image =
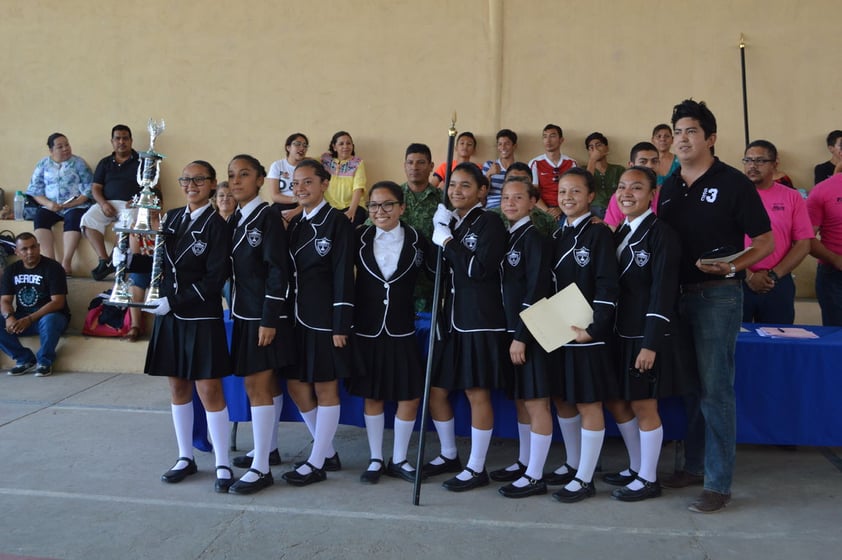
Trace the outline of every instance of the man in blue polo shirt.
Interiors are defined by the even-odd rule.
[[[773,252],[774,240],[768,216],[753,184],[742,172],[723,163],[712,154],[716,138],[716,119],[704,102],[685,100],[673,108],[672,122],[674,133],[673,150],[681,166],[666,179],[660,195],[658,215],[678,233],[681,243],[680,281],[681,285],[680,316],[692,334],[700,383],[700,394],[687,397],[688,421],[684,469],[661,481],[664,487],[675,488],[704,483],[704,491],[690,506],[690,511],[712,513],[722,510],[730,500],[736,445],[736,422],[734,380],[734,355],[742,314],[742,279],[746,268]],[[746,234],[751,240],[751,250],[732,260],[721,258],[709,264],[702,264],[699,259],[723,257],[743,249]]]
[[[127,125],[118,124],[112,128],[111,144],[114,150],[112,154],[100,160],[93,175],[92,194],[96,202],[81,218],[81,227],[83,234],[90,243],[99,258],[99,264],[92,271],[92,277],[96,280],[102,280],[115,270],[105,246],[104,236],[107,225],[115,222],[128,201],[141,190],[137,182],[137,173],[140,162],[138,153],[132,149],[132,133]]]

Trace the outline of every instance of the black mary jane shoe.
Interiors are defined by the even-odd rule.
[[[547,484],[542,480],[536,480],[524,474],[523,477],[530,483],[522,487],[515,486],[514,483],[509,484],[498,489],[498,493],[505,497],[518,499],[536,495],[543,495],[547,493]]]
[[[198,470],[195,462],[193,458],[179,457],[176,462],[176,466],[181,460],[187,462],[187,466],[182,469],[170,469],[160,477],[162,481],[168,483],[176,483],[180,482],[190,475],[196,474]]]
[[[322,470],[329,472],[336,472],[341,471],[342,465],[337,451],[332,457],[325,458]],[[294,468],[296,469],[306,464],[306,461],[302,461],[294,463]]]
[[[253,457],[245,455],[235,457],[232,461],[234,467],[247,469],[252,467]],[[277,448],[269,453],[269,466],[278,466],[282,464],[282,460]]]
[[[382,459],[371,458],[369,463],[378,463],[379,465],[378,469],[373,471],[371,470],[367,470],[362,473],[360,477],[360,482],[371,484],[375,484],[379,482],[380,476],[384,473],[385,469],[384,463]]]
[[[615,486],[626,486],[637,478],[638,473],[629,468],[630,475],[624,475],[620,472],[614,473],[607,473],[602,476],[602,480],[608,484]]]
[[[661,496],[661,486],[658,481],[652,482],[642,479],[639,475],[634,478],[642,483],[643,487],[637,490],[632,490],[625,486],[620,488],[614,489],[612,493],[612,497],[620,501],[631,502],[636,502],[651,498],[655,498]]]
[[[547,485],[552,486],[565,485],[572,481],[576,475],[576,470],[566,462],[563,466],[567,469],[567,472],[563,474],[559,474],[554,472],[544,473],[542,479]]]
[[[426,479],[426,476],[422,473],[420,473],[416,470],[407,470],[403,468],[403,465],[407,464],[407,460],[405,460],[395,463],[390,458],[384,474],[391,477],[400,478],[410,483],[414,483],[416,478],[416,472],[420,475],[422,481]]]
[[[302,466],[306,466],[310,468],[310,472],[306,474],[301,474],[296,470],[292,470],[285,473],[282,477],[288,484],[295,486],[305,486],[326,480],[325,469],[318,469],[308,462],[304,462]]]
[[[571,491],[563,488],[552,494],[553,498],[562,503],[573,503],[578,502],[595,495],[595,488],[592,482],[590,483],[586,483],[577,478],[573,478],[581,487],[577,490]]]
[[[255,481],[249,482],[243,481],[242,478],[231,484],[228,490],[229,493],[243,495],[247,495],[255,493],[274,484],[273,476],[271,470],[266,473],[262,473],[256,469],[250,468],[247,472],[255,473],[258,477]]]
[[[501,482],[511,482],[520,478],[525,472],[527,467],[518,460],[516,462],[517,468],[513,470],[508,470],[504,468],[492,471],[489,474],[489,478],[494,481]]]
[[[217,476],[214,487],[216,493],[228,493],[229,489],[233,485],[235,481],[234,474],[231,468],[226,466],[217,466],[216,469],[218,472],[221,469],[227,471],[229,475],[229,478],[220,478]]]
[[[424,477],[430,477],[445,473],[459,473],[463,470],[461,462],[458,456],[452,459],[447,458],[440,454],[439,458],[444,462],[440,464],[433,464],[431,461],[423,465],[421,470]]]
[[[464,480],[459,479],[458,476],[453,477],[443,482],[442,485],[445,489],[455,492],[462,492],[489,485],[489,479],[486,469],[480,472],[477,472],[467,467],[463,470],[471,474],[471,478]]]

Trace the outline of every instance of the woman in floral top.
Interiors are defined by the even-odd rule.
[[[367,215],[363,202],[366,192],[366,172],[363,160],[355,155],[355,148],[352,137],[345,131],[339,131],[333,135],[329,147],[329,151],[321,155],[321,162],[331,175],[329,186],[324,196],[330,205],[344,213],[355,227],[365,222]]]
[[[91,195],[92,173],[87,163],[81,158],[72,154],[71,147],[66,136],[57,132],[49,136],[47,142],[50,155],[39,161],[33,173],[27,194],[33,197],[41,206],[37,211],[34,220],[34,233],[41,247],[42,254],[54,260],[55,254],[52,227],[57,221],[64,221],[64,254],[61,262],[68,276],[72,273],[71,265],[73,256],[81,238],[80,219],[90,205]]]

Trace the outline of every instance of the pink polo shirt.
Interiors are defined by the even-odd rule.
[[[616,193],[613,193],[610,198],[604,219],[604,222],[615,229],[624,221],[625,217],[618,204],[616,197]],[[657,210],[660,192],[660,188],[658,188],[653,197],[653,201],[651,207],[653,212],[657,214]]]
[[[749,267],[750,271],[768,270],[779,264],[784,257],[790,250],[793,242],[804,239],[812,239],[814,235],[806,204],[800,193],[779,183],[773,183],[769,189],[757,189],[758,193],[770,219],[775,245],[774,251],[762,260]],[[747,235],[745,241],[747,248],[752,242]]]
[[[821,241],[827,248],[835,253],[842,254],[842,174],[836,174],[819,183],[810,191],[807,201],[807,209],[813,226],[820,229]]]

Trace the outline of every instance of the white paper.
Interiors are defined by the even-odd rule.
[[[537,302],[519,314],[529,330],[545,351],[551,352],[573,340],[576,335],[571,327],[576,326],[582,328],[588,327],[593,321],[593,311],[589,303],[575,283],[571,283],[549,299],[545,298]]]

